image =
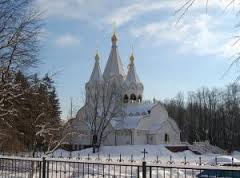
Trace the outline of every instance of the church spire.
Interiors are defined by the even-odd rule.
[[[130,64],[133,65],[134,65],[134,58],[133,51],[130,57]]]
[[[94,82],[104,81],[103,80],[102,74],[99,62],[100,58],[98,52],[96,52],[95,59],[95,64],[90,78],[89,83]]]
[[[112,45],[116,45],[118,39],[116,35],[116,24],[114,21],[113,26],[113,34],[111,38],[112,44]]]
[[[126,79],[127,82],[132,83],[141,83],[136,71],[134,63],[134,56],[133,51],[130,57],[130,63],[128,67],[128,71]]]
[[[100,57],[99,56],[98,52],[97,50],[95,57],[95,61],[99,62]]]
[[[107,80],[111,79],[113,77],[119,77],[119,76],[123,78],[125,77],[125,73],[124,71],[122,62],[118,51],[117,42],[117,36],[115,32],[113,32],[113,34],[111,38],[112,44],[111,52],[110,53],[103,75],[104,79]]]
[[[116,45],[117,41],[118,40],[115,32],[114,32],[111,38],[112,44],[112,45]]]
[[[126,78],[126,79],[124,82],[124,98],[123,98],[125,103],[130,102],[140,102],[142,101],[143,93],[143,85],[140,80],[138,76],[135,68],[134,59],[135,59],[134,56],[133,51],[129,59],[130,59],[130,63],[128,66],[128,72]]]

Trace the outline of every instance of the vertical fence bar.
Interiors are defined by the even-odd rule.
[[[149,177],[152,178],[152,167],[150,165],[149,170]]]
[[[44,156],[42,159],[42,178],[46,178],[46,159]]]
[[[42,165],[40,161],[38,162],[39,166],[39,178],[43,177],[42,176]]]
[[[142,164],[142,178],[146,178],[146,161],[143,161]]]

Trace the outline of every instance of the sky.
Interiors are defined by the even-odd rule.
[[[111,36],[115,28],[118,38],[118,46],[121,58],[126,72],[129,61],[129,57],[133,48],[136,68],[139,76],[144,85],[144,99],[151,100],[154,98],[161,100],[174,97],[179,92],[185,92],[192,91],[202,87],[222,87],[234,81],[239,74],[238,66],[234,66],[228,72],[228,69],[233,60],[233,56],[237,54],[238,44],[235,44],[236,39],[234,38],[238,33],[237,23],[239,18],[236,15],[237,8],[232,5],[225,9],[229,0],[213,0],[209,1],[207,10],[202,0],[197,1],[179,22],[178,19],[182,13],[175,13],[184,3],[186,0],[101,0],[35,0],[36,6],[44,12],[44,20],[45,24],[43,28],[41,56],[42,62],[37,71],[41,74],[48,73],[53,76],[56,83],[57,92],[59,97],[62,111],[62,118],[69,118],[70,103],[71,97],[73,102],[74,110],[79,109],[82,104],[85,84],[89,80],[94,64],[94,57],[97,49],[100,55],[100,65],[103,72],[111,49]]]

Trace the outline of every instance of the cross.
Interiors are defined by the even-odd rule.
[[[146,154],[148,153],[144,147],[144,151],[142,152],[144,155],[143,159],[145,160]]]
[[[116,33],[116,24],[115,20],[112,24],[113,32],[113,34]]]
[[[97,40],[96,45],[96,55],[98,53],[99,47],[99,42]]]

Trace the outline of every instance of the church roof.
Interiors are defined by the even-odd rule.
[[[131,63],[129,64],[128,71],[126,79],[127,82],[132,83],[141,83],[141,82],[137,74],[134,63],[134,58],[133,53],[130,58]]]
[[[161,105],[159,102],[155,103],[148,102],[142,103],[129,103],[124,107],[124,111],[126,115],[124,118],[115,118],[111,120],[111,125],[112,125],[114,129],[118,130],[127,129],[137,129],[139,126],[139,124],[141,121],[148,120],[148,122],[152,122],[149,119],[151,110],[156,106]],[[148,125],[141,129],[150,131],[148,132],[154,134],[155,133],[159,131],[167,125],[165,124],[169,124],[176,133],[179,129],[176,123],[172,118],[168,117],[168,119],[166,120],[159,120],[159,122],[158,123],[154,122]]]
[[[119,75],[123,77],[125,76],[125,74],[122,62],[118,51],[117,44],[117,38],[115,32],[112,37],[112,46],[111,50],[106,67],[103,74],[104,79],[108,79],[114,76],[119,76]]]
[[[153,110],[151,109],[158,103],[145,102],[141,102],[143,103],[127,103],[123,110],[126,115],[123,119],[117,118],[111,120],[111,123],[114,128],[114,129],[118,130],[123,129],[135,129],[137,128],[139,123],[141,120],[142,119],[149,116],[149,111]]]
[[[179,128],[176,122],[170,117],[168,117],[168,119],[160,124],[158,125],[155,124],[149,129],[151,134],[154,134],[158,132],[168,124],[170,125],[172,129],[176,132],[179,132]]]
[[[150,117],[149,115],[145,116],[139,115],[141,116],[128,116],[122,119],[118,118],[111,120],[111,123],[113,127],[115,130],[130,129],[137,129],[139,126],[139,124],[141,121],[142,120],[148,119]],[[149,131],[149,133],[153,134],[158,132],[166,126],[166,124],[170,124],[170,125],[175,132],[178,132],[179,130],[179,129],[176,123],[172,118],[168,117],[169,118],[165,121],[157,123],[154,122],[144,129]]]
[[[97,53],[95,57],[95,64],[90,78],[89,83],[99,81],[103,81],[103,79],[101,69],[99,63],[99,58],[100,60],[98,53]]]
[[[112,120],[111,123],[114,128],[114,129],[118,130],[125,129],[135,129],[137,128],[139,123],[141,120],[142,118],[143,120],[143,116],[129,116],[127,117],[126,117],[122,119],[119,121]]]
[[[148,111],[149,111],[157,104],[149,101],[144,101],[139,103],[138,102],[134,103],[126,103],[126,105],[125,105],[123,110],[124,110],[125,113],[129,115],[129,114],[133,113],[131,114],[136,115],[138,113],[142,114],[144,113],[148,113]]]

